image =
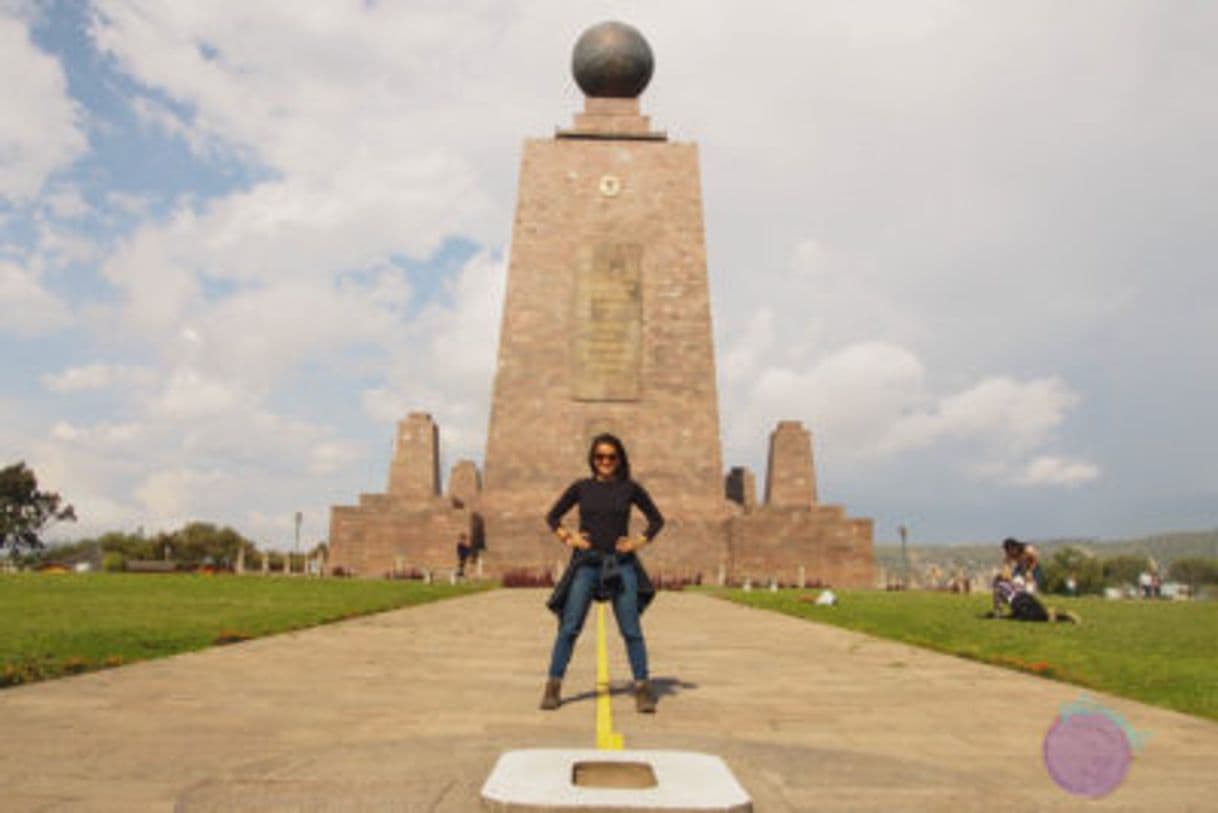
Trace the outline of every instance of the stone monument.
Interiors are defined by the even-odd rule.
[[[730,560],[729,569],[735,581],[747,579],[758,582],[772,579],[782,584],[800,586],[810,583],[817,585],[871,587],[874,579],[873,531],[872,520],[846,518],[843,507],[818,503],[811,433],[796,421],[781,421],[770,437],[764,504],[750,506],[746,501],[741,501],[742,510],[727,522],[727,544]],[[747,483],[753,476],[746,469],[738,476]],[[729,473],[728,488],[730,494],[732,477]]]
[[[794,422],[782,422],[772,438],[764,504],[756,505],[753,474],[738,467],[724,479],[697,145],[670,140],[642,114],[639,98],[653,74],[654,58],[646,41],[634,28],[616,23],[592,27],[577,42],[572,61],[574,78],[586,96],[583,111],[552,137],[526,140],[523,152],[483,476],[466,460],[455,468],[446,499],[438,497],[438,429],[415,413],[402,424],[385,495],[362,495],[359,507],[335,507],[331,524],[332,566],[364,576],[391,571],[395,553],[411,562],[448,566],[460,530],[471,534],[491,575],[522,569],[545,572],[567,556],[541,518],[569,481],[587,474],[586,454],[592,436],[607,430],[621,437],[629,452],[634,476],[646,486],[669,521],[658,542],[644,553],[648,568],[664,577],[711,580],[724,571],[729,581],[772,579],[792,583],[801,564],[811,580],[840,585],[870,586],[873,565],[870,520],[847,520],[840,506],[818,506],[810,435]]]
[[[398,424],[397,438],[389,471],[387,492],[377,494],[361,494],[358,506],[334,506],[331,512],[329,565],[334,573],[370,576],[390,576],[439,567],[456,567],[455,547],[460,532],[468,533],[472,523],[471,508],[450,496],[441,496],[439,486],[439,431],[430,414],[415,411]]]

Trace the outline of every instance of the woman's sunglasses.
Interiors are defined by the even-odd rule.
[[[617,461],[618,457],[616,454],[598,454],[600,453],[594,455],[594,459],[598,462],[604,461],[607,462],[613,462]]]

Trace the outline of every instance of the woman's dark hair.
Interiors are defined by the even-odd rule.
[[[597,446],[601,444],[611,445],[616,451],[618,458],[618,467],[616,471],[616,477],[620,480],[630,480],[630,467],[626,451],[620,439],[611,433],[602,433],[594,437],[591,443],[588,454],[588,464],[594,478],[597,473],[595,465],[595,454]]]
[[[1026,543],[1017,540],[1013,538],[1008,538],[1003,541],[1002,546],[1005,551],[1013,553],[1015,555],[1019,555],[1023,553],[1027,547]]]

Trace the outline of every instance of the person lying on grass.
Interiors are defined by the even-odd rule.
[[[1037,556],[1031,545],[1009,538],[1003,541],[1004,560],[1001,571],[993,580],[993,607],[986,617],[1026,621],[1050,621],[1080,623],[1079,617],[1074,612],[1046,609],[1036,596],[1040,572]],[[1010,608],[1009,616],[1003,612],[1004,608]]]

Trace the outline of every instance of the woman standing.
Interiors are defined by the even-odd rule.
[[[560,619],[541,707],[546,710],[558,709],[562,680],[592,600],[612,601],[618,628],[624,640],[634,680],[635,707],[639,712],[654,713],[655,700],[649,680],[646,648],[639,617],[654,596],[654,589],[635,553],[654,538],[665,522],[644,488],[631,479],[628,459],[622,442],[614,435],[602,434],[593,439],[587,460],[593,476],[575,482],[567,488],[546,516],[547,524],[562,542],[573,549],[570,561],[547,605]],[[638,506],[649,522],[642,536],[631,540],[628,529],[631,505]],[[579,505],[579,532],[573,533],[561,525],[563,516],[574,506]]]

